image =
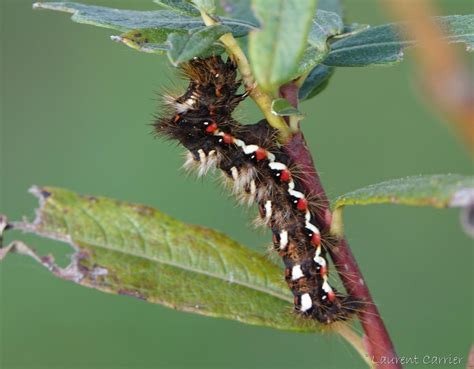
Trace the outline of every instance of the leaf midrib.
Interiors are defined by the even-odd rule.
[[[70,235],[72,242],[77,243],[77,242],[87,244],[93,247],[97,247],[116,252],[121,253],[128,255],[145,259],[154,262],[178,268],[186,271],[200,274],[222,280],[229,283],[240,285],[244,287],[268,294],[278,298],[285,301],[292,302],[291,299],[277,293],[273,291],[258,287],[236,279],[231,280],[218,275],[213,273],[191,267],[186,265],[171,261],[165,261],[159,258],[154,258],[147,255],[129,251],[123,252],[117,249],[100,242],[91,242],[85,239],[81,238],[74,238]]]

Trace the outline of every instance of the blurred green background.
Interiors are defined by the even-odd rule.
[[[37,202],[26,190],[33,184],[59,186],[83,193],[101,195],[151,205],[183,221],[213,227],[264,253],[270,238],[266,232],[255,232],[249,225],[250,213],[236,206],[212,177],[199,180],[183,175],[181,149],[152,137],[150,126],[161,88],[179,89],[166,57],[142,54],[108,40],[113,31],[72,23],[66,14],[32,10],[30,0],[1,0],[2,31],[1,120],[1,212],[14,219],[32,215]],[[330,335],[296,334],[178,312],[127,297],[108,295],[60,280],[29,259],[12,254],[0,266],[0,336],[0,365],[1,369],[218,368],[283,368],[366,368],[357,355],[341,338]],[[346,210],[347,234],[355,254],[401,356],[462,356],[464,369],[467,353],[473,338],[473,316],[472,241],[460,230],[458,210],[388,206],[352,207]],[[328,89],[319,97],[301,105],[306,115],[304,130],[329,195],[333,197],[368,184],[408,175],[443,173],[472,173],[472,162],[446,124],[427,106],[419,91],[409,51],[405,62],[392,68],[338,69]],[[347,1],[346,8],[349,21],[374,24],[387,22],[386,16],[373,0]],[[62,244],[11,232],[6,239],[22,238],[43,253],[53,252],[64,265],[71,250]],[[466,14],[474,11],[470,0],[439,0],[440,14]],[[122,8],[156,9],[151,0],[109,1],[97,0],[82,2]],[[260,116],[252,103],[247,101],[237,114],[243,121],[254,122]]]

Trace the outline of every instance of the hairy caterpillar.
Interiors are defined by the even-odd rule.
[[[186,166],[195,167],[201,176],[215,166],[223,171],[227,180],[231,182],[234,193],[243,200],[258,205],[260,212],[260,222],[269,226],[273,234],[273,243],[285,265],[285,278],[294,296],[295,310],[304,315],[314,318],[325,324],[346,319],[359,305],[350,297],[337,292],[328,282],[328,264],[324,244],[327,235],[322,234],[316,223],[317,204],[306,196],[297,176],[297,168],[280,148],[275,139],[276,132],[263,120],[253,125],[243,125],[232,119],[232,112],[247,95],[237,93],[241,84],[237,79],[236,67],[229,57],[226,63],[218,56],[203,59],[196,58],[180,68],[190,82],[185,94],[176,98],[168,96],[165,100],[170,114],[157,119],[154,125],[157,134],[178,141],[189,150]]]

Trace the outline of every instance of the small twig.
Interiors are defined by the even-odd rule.
[[[356,299],[364,303],[364,307],[358,313],[361,324],[365,334],[366,348],[372,363],[376,368],[391,369],[400,369],[401,367],[397,359],[397,355],[383,321],[373,300],[360,270],[347,242],[341,234],[336,234],[340,240],[339,244],[330,253],[344,286],[349,294]],[[301,132],[294,135],[284,148],[289,157],[301,168],[301,181],[307,192],[318,196],[321,201],[319,212],[317,215],[319,223],[327,230],[331,230],[332,216],[329,206],[329,202],[322,185],[318,174],[315,168],[311,154]],[[297,107],[298,100],[297,96],[298,89],[294,88],[295,82],[281,87],[280,94]],[[342,229],[341,225],[338,229]]]
[[[291,134],[288,126],[282,118],[273,114],[271,111],[272,98],[258,87],[253,77],[249,62],[246,56],[231,33],[228,33],[220,37],[220,40],[224,45],[229,54],[233,57],[237,65],[243,81],[246,88],[249,92],[249,96],[253,99],[264,114],[266,119],[270,125],[279,131],[281,142],[287,142]],[[201,15],[204,21],[207,26],[214,25],[219,22],[201,10]]]
[[[433,100],[433,105],[448,117],[450,121],[456,128],[461,139],[465,141],[470,150],[474,152],[474,81],[471,76],[468,68],[463,62],[452,45],[442,39],[443,35],[441,30],[431,16],[435,11],[434,5],[426,0],[383,0],[383,3],[395,20],[406,21],[406,29],[413,39],[417,40],[419,46],[414,51],[418,65],[418,69],[428,96]]]

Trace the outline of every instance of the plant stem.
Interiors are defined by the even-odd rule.
[[[341,235],[339,244],[330,251],[333,261],[346,290],[352,297],[364,303],[363,307],[358,314],[365,336],[366,348],[370,358],[375,364],[375,368],[392,369],[401,369],[395,350],[385,326],[359,268],[346,240]],[[329,206],[329,202],[316,169],[310,152],[306,144],[303,134],[301,132],[294,135],[283,148],[292,160],[301,169],[300,176],[303,185],[309,194],[317,195],[321,202],[321,207],[317,217],[323,228],[327,230],[331,229],[332,215]],[[297,108],[298,101],[297,94],[298,90],[293,82],[280,87],[280,94],[289,101]]]
[[[224,45],[229,54],[233,57],[237,65],[246,89],[249,93],[250,97],[253,99],[264,114],[266,119],[270,125],[279,131],[280,137],[280,142],[284,143],[289,140],[291,133],[289,127],[281,117],[272,114],[271,110],[272,98],[258,87],[253,77],[248,59],[231,33],[228,33],[220,37],[220,40]],[[202,11],[201,12],[202,19],[207,26],[214,25],[218,23],[214,18]]]

